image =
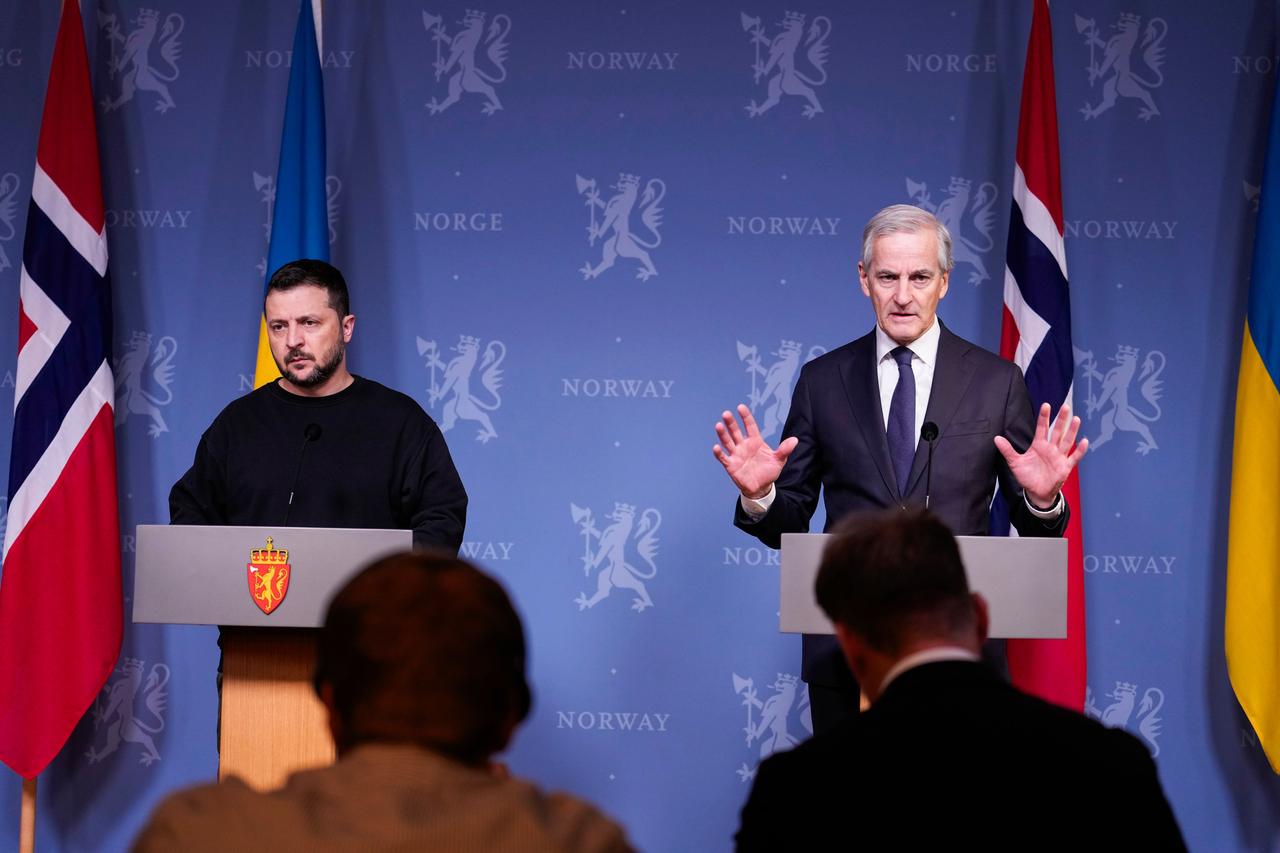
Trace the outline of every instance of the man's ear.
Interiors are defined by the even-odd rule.
[[[869,279],[870,271],[865,268],[863,263],[859,260],[858,265],[858,272],[860,287],[865,296],[871,297],[870,283]]]

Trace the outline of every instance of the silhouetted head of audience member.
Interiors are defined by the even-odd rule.
[[[526,650],[521,622],[501,584],[472,566],[454,557],[414,551],[377,560],[352,579],[330,602],[318,643],[315,688],[329,711],[330,725],[339,754],[369,742],[413,744],[477,767],[504,748],[530,708],[531,696],[525,674]]]
[[[834,624],[843,653],[869,700],[877,699],[882,680],[896,662],[909,655],[934,647],[954,646],[978,653],[987,634],[988,614],[986,602],[979,594],[970,592],[954,535],[937,517],[924,510],[890,511],[852,515],[837,525],[825,549],[814,588],[820,606]]]

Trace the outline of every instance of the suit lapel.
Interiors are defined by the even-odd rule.
[[[889,452],[879,391],[875,358],[875,331],[855,342],[849,359],[840,365],[840,372],[854,417],[887,490],[897,500],[901,500]]]
[[[973,367],[966,356],[971,345],[952,333],[940,322],[940,335],[937,358],[925,421],[933,421],[939,428],[939,435],[945,435],[949,424],[972,379]],[[928,451],[927,443],[919,440],[908,480],[908,495],[913,491],[926,466]]]

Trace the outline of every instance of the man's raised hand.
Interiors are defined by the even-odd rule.
[[[748,498],[758,499],[766,495],[778,477],[790,454],[799,442],[795,437],[784,439],[776,449],[771,449],[762,438],[755,420],[749,408],[739,403],[737,410],[742,419],[742,430],[733,414],[727,410],[722,413],[722,422],[716,423],[715,428],[720,443],[713,446],[713,452],[742,494]]]
[[[1003,436],[996,436],[993,441],[1008,465],[1012,474],[1034,506],[1045,508],[1052,507],[1067,478],[1088,448],[1088,438],[1075,442],[1081,424],[1080,417],[1072,417],[1070,407],[1063,404],[1050,432],[1050,404],[1044,403],[1040,408],[1034,438],[1026,452],[1019,454]]]

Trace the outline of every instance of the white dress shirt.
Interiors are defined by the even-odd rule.
[[[935,369],[940,336],[940,326],[935,316],[934,324],[907,347],[912,353],[911,365],[916,386],[914,436],[917,445],[929,402]],[[899,380],[900,370],[891,352],[899,346],[877,325],[875,330],[876,340],[877,375],[880,394],[882,417],[887,432],[891,401]]]

